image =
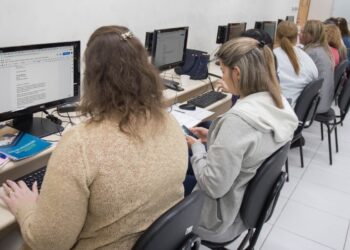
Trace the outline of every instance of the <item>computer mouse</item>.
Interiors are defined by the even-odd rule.
[[[178,107],[181,109],[188,110],[195,110],[196,108],[196,106],[190,103],[184,103],[186,104],[182,104]]]

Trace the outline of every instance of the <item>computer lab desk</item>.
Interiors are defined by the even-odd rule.
[[[0,169],[0,184],[2,184],[5,180],[10,179],[14,180],[41,167],[46,166],[49,159],[55,147],[56,143],[54,141],[53,146],[33,157],[22,160],[17,162],[11,161],[1,168]],[[181,86],[186,90],[178,92],[168,89],[163,91],[164,97],[164,102],[169,106],[175,103],[184,102],[190,98],[200,94],[211,89],[211,86],[208,80],[188,80]],[[18,226],[13,215],[8,210],[0,199],[0,240],[5,237],[10,232],[14,230],[18,230]],[[215,113],[212,116],[206,119],[213,119],[225,112],[231,107],[231,95],[227,95],[227,97],[205,108]],[[60,136],[56,135],[50,135],[44,139],[55,141],[59,141]],[[79,120],[73,120],[75,123],[79,122]],[[3,192],[2,187],[0,187],[0,192]]]

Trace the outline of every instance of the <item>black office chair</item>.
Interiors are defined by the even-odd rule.
[[[346,72],[348,65],[348,60],[344,59],[346,60],[341,61],[335,68],[334,73],[334,81],[335,87],[334,97],[336,104],[339,95],[341,91],[341,87],[344,82],[346,79]]]
[[[293,140],[292,138],[292,143],[296,142],[302,138],[302,133],[303,129],[311,126],[314,120],[316,113],[317,108],[320,100],[320,90],[323,84],[323,80],[322,78],[311,82],[307,85],[304,88],[297,100],[294,110],[298,118],[299,122],[298,126],[294,133]],[[299,141],[299,148],[301,163],[301,167],[304,168],[303,149],[302,150],[303,144]],[[288,159],[287,159],[285,167],[287,174],[288,174],[287,181],[289,180],[289,172]]]
[[[144,232],[135,244],[132,249],[137,250],[198,250],[200,245],[200,238],[192,232],[198,225],[200,215],[204,200],[204,196],[203,191],[195,191],[163,214]]]
[[[339,149],[338,145],[337,126],[343,122],[349,109],[350,101],[350,79],[348,79],[343,85],[340,93],[338,99],[338,106],[340,114],[336,115],[335,111],[331,107],[328,112],[320,114],[317,114],[315,118],[316,121],[320,122],[321,130],[321,139],[322,141],[324,137],[323,134],[323,125],[324,123],[327,127],[328,139],[329,157],[330,165],[332,165],[332,151],[331,138],[331,134],[334,129],[335,133],[336,151],[337,153]]]
[[[249,244],[246,250],[253,250],[258,238],[264,223],[268,221],[271,217],[279,197],[280,192],[286,180],[287,176],[286,172],[282,172],[282,168],[285,163],[290,146],[290,142],[279,149],[272,155],[263,162],[253,179],[249,183],[244,195],[240,210],[240,215],[248,231],[245,237],[241,243],[238,249],[243,250],[249,240]],[[202,245],[209,247],[211,249],[227,249],[224,247],[231,243],[239,237],[237,237],[230,241],[223,243],[217,243],[205,241],[202,241]]]

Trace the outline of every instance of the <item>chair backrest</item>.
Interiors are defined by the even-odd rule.
[[[199,250],[200,241],[199,237],[194,235],[192,232],[198,225],[200,215],[204,200],[204,196],[203,191],[195,191],[167,211],[156,220],[140,237],[133,247],[133,250],[160,250],[195,249],[191,247],[193,242]]]
[[[335,97],[337,97],[338,89],[345,76],[347,67],[348,65],[348,60],[344,59],[346,60],[341,61],[335,68],[334,73],[334,77]]]
[[[262,163],[253,179],[249,183],[244,195],[243,201],[240,210],[240,216],[247,228],[254,228],[261,227],[264,222],[269,219],[273,211],[278,198],[279,192],[282,187],[285,180],[280,183],[279,180],[282,172],[282,168],[286,161],[288,152],[290,148],[290,142],[289,142],[279,149]]]
[[[350,105],[350,77],[345,84],[342,86],[342,90],[339,96],[338,101],[338,106],[340,110],[341,122],[343,121],[349,109]]]
[[[299,121],[299,125],[296,131],[296,133],[300,132],[304,127],[310,127],[314,119],[320,98],[320,90],[322,86],[323,82],[322,78],[311,82],[307,85],[304,88],[297,100],[296,103],[294,110],[297,116]],[[306,125],[307,121],[309,123]]]

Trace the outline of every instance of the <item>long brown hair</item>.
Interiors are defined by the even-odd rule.
[[[299,75],[300,71],[300,67],[299,63],[298,58],[295,52],[294,47],[297,41],[298,32],[297,25],[292,22],[287,21],[283,21],[277,26],[276,41],[276,42],[282,49],[287,55],[293,67],[296,74]]]
[[[243,97],[259,92],[268,91],[274,100],[275,104],[278,108],[283,108],[281,93],[276,74],[274,58],[273,54],[270,48],[263,43],[251,38],[241,37],[242,38],[233,39],[222,45],[216,55],[217,57],[222,63],[230,68],[238,67],[241,73],[239,82],[237,88],[239,95]]]
[[[338,20],[337,24],[341,32],[342,37],[345,36],[350,36],[350,32],[348,26],[347,20],[344,18],[339,17]]]
[[[162,87],[158,73],[155,69],[148,61],[146,52],[139,40],[134,37],[128,28],[120,26],[105,26],[97,29],[91,36],[87,44],[85,55],[85,67],[83,93],[81,105],[82,114],[91,116],[91,121],[101,121],[105,119],[114,119],[119,123],[119,127],[121,131],[131,136],[140,138],[139,133],[142,126],[151,119],[158,121],[164,119],[164,113],[162,101]]]
[[[337,25],[333,24],[326,24],[325,26],[325,30],[327,39],[329,46],[330,46],[338,50],[339,52],[340,57],[340,61],[347,59],[347,50],[343,42],[341,35],[340,30]]]
[[[310,39],[306,42],[304,49],[307,50],[308,48],[321,47],[324,49],[333,63],[334,65],[334,62],[331,51],[326,38],[325,29],[324,25],[321,21],[317,20],[308,20],[305,25],[303,30],[304,34],[308,34]]]

